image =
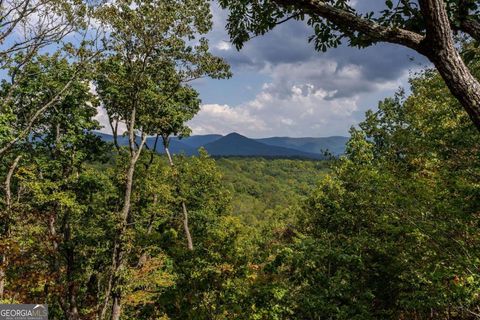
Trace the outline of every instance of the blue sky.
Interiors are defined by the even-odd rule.
[[[291,21],[278,27],[264,36],[254,38],[239,52],[229,44],[229,38],[225,30],[225,20],[228,14],[214,3],[212,9],[214,20],[214,28],[208,36],[212,50],[217,55],[224,57],[230,63],[234,76],[227,80],[214,80],[204,79],[193,84],[200,92],[203,103],[200,113],[189,123],[195,134],[204,134],[215,133],[226,134],[234,131],[250,137],[288,136],[294,137],[315,136],[347,135],[349,128],[362,120],[366,110],[375,108],[379,100],[392,95],[401,86],[407,88],[409,75],[429,65],[426,60],[411,50],[396,45],[382,44],[362,50],[345,46],[324,53],[316,52],[307,40],[312,32],[303,22]]]

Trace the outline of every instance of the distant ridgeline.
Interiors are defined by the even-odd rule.
[[[248,138],[237,133],[232,133],[225,136],[215,134],[205,135],[198,135],[180,139],[176,138],[172,138],[170,144],[170,151],[175,154],[197,155],[200,147],[205,148],[209,154],[215,157],[232,157],[234,156],[243,157],[291,158],[310,159],[324,159],[326,152],[334,156],[342,155],[345,151],[346,144],[349,138],[341,136],[337,136],[317,138],[301,138],[279,137],[256,139]],[[102,133],[97,133],[104,141],[113,142],[113,136]],[[155,138],[151,137],[147,139],[147,146],[152,150],[154,146]],[[128,145],[128,137],[120,137],[118,141],[120,145]],[[165,153],[160,140],[155,151],[159,153]]]

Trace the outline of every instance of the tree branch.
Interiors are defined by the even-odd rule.
[[[459,26],[452,23],[452,27],[457,31],[461,31],[471,36],[474,40],[480,41],[480,22],[476,20],[474,16],[470,15],[469,8],[472,0],[459,0],[456,17],[459,22]]]
[[[452,30],[450,26],[450,23],[446,8],[443,0],[419,0],[421,10],[426,26],[426,35],[425,37],[428,43],[428,46],[434,46],[438,48],[454,47],[454,41],[452,35]],[[420,53],[423,53],[422,49]]]
[[[72,84],[77,78],[78,74],[82,71],[86,63],[90,61],[100,53],[96,51],[96,53],[89,57],[79,65],[77,69],[74,72],[72,76],[69,80],[55,96],[51,99],[43,106],[35,112],[26,125],[26,127],[17,134],[15,138],[6,143],[6,145],[0,148],[0,159],[19,141],[24,138],[27,137],[38,118],[48,109],[53,106],[61,100],[63,96],[69,89]]]
[[[471,36],[474,40],[480,41],[480,22],[479,22],[471,17],[466,17],[468,18],[462,19],[460,26],[460,30],[466,33]]]
[[[10,211],[12,207],[11,192],[11,180],[14,172],[18,165],[18,164],[22,157],[23,156],[19,155],[15,159],[8,171],[5,182],[5,201],[7,208],[8,211]]]
[[[7,143],[4,147],[0,149],[0,158],[4,156],[6,152],[12,148],[18,141],[26,137],[30,131],[36,121],[46,110],[59,101],[62,96],[69,88],[72,83],[73,83],[74,79],[72,77],[65,85],[49,102],[35,112],[35,113],[30,119],[26,127],[13,139]]]
[[[383,26],[373,21],[365,19],[348,11],[335,7],[320,0],[304,0],[300,1],[286,0],[271,0],[279,6],[293,6],[302,10],[307,14],[314,16],[319,16],[333,23],[339,27],[354,32],[361,32],[370,40],[376,42],[388,42],[403,45],[418,51],[424,36],[411,31],[399,28]]]

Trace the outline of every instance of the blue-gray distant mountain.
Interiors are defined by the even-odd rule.
[[[330,136],[332,137],[310,138],[301,138],[279,137],[275,137],[259,139],[256,140],[260,142],[269,145],[278,146],[297,150],[310,153],[322,154],[327,151],[336,157],[345,153],[346,144],[350,138],[342,136]]]
[[[185,143],[185,139],[180,140],[176,138],[171,139],[169,148],[171,153],[176,154],[180,154],[182,153],[189,156],[198,154],[198,147],[194,147],[189,145]],[[112,135],[99,132],[96,132],[97,135],[101,137],[101,139],[107,142],[113,143],[114,140]],[[128,146],[129,142],[127,136],[119,136],[117,139],[118,144],[121,146]],[[155,137],[148,137],[146,143],[147,147],[152,150],[155,145]],[[159,153],[165,153],[161,138],[159,138],[156,147],[156,151]],[[137,142],[140,142],[140,138],[137,136]],[[207,140],[212,142],[212,139]],[[187,139],[193,138],[192,136]]]
[[[309,153],[297,150],[276,146],[268,145],[246,137],[236,133],[232,133],[204,146],[208,153],[214,156],[243,156],[274,157],[297,158],[323,159],[323,156],[319,154]]]
[[[172,138],[170,142],[170,150],[172,154],[198,155],[198,148],[203,147],[213,156],[275,157],[280,158],[293,158],[324,159],[324,152],[328,150],[332,154],[336,156],[343,154],[345,150],[345,145],[349,138],[339,136],[335,137],[317,138],[299,138],[277,137],[258,139],[250,139],[235,132],[225,136],[215,134],[194,136],[182,139]],[[113,138],[110,134],[97,133],[104,141],[113,142]],[[119,145],[124,146],[128,146],[128,138],[124,136],[119,136],[118,141]],[[153,149],[155,141],[155,137],[148,137],[146,144],[149,149]],[[159,153],[164,153],[164,148],[160,139],[155,150]]]
[[[169,149],[172,154],[180,154],[182,153],[189,156],[198,154],[198,148],[190,146],[183,141],[185,140],[171,139],[169,146]],[[159,138],[156,147],[156,151],[161,154],[165,153],[163,144],[161,138]],[[146,143],[150,150],[153,150],[155,143],[155,137],[148,137]]]
[[[216,134],[210,134],[208,135],[196,135],[180,139],[178,139],[178,141],[189,146],[194,148],[197,149],[207,144],[215,141],[223,137],[222,135]],[[175,137],[172,141],[177,139]]]
[[[103,141],[108,142],[109,142],[113,143],[114,141],[113,136],[109,134],[107,134],[100,132],[94,132],[96,135],[100,137]],[[123,145],[127,145],[128,144],[128,140],[125,136],[125,144]]]

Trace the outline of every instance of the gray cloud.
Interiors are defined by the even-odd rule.
[[[362,120],[366,109],[375,107],[377,101],[392,94],[398,87],[406,84],[409,70],[415,70],[429,64],[425,59],[409,49],[389,44],[381,44],[361,50],[344,45],[324,53],[316,52],[308,40],[313,31],[303,22],[291,21],[280,26],[265,35],[250,40],[241,51],[235,50],[228,42],[228,36],[224,29],[227,13],[213,4],[213,10],[215,27],[209,36],[214,53],[223,57],[231,64],[234,72],[248,70],[251,74],[256,72],[267,78],[261,88],[256,89],[256,95],[239,103],[218,104],[214,102],[203,106],[199,114],[190,123],[195,134],[216,133],[225,134],[234,131],[254,137],[281,135],[298,136],[323,136],[347,133],[350,126]],[[238,81],[238,88],[247,85],[246,79],[236,80],[235,76],[231,81]],[[360,1],[357,5],[362,10],[368,10]]]
[[[364,49],[351,48],[345,45],[329,50],[325,53],[315,51],[313,45],[307,41],[312,32],[311,28],[301,21],[289,21],[266,34],[250,40],[240,52],[231,47],[227,50],[214,49],[214,53],[223,57],[231,64],[234,71],[245,68],[255,69],[262,72],[268,72],[280,65],[304,63],[308,61],[311,68],[319,70],[305,70],[306,75],[296,72],[290,81],[300,82],[304,80],[318,85],[327,90],[334,90],[338,92],[331,98],[350,96],[356,93],[375,89],[377,83],[392,81],[400,77],[406,70],[428,64],[425,58],[410,49],[396,45],[388,44],[380,44]],[[210,37],[214,43],[228,41],[228,35],[224,29],[226,18],[228,13],[213,4],[213,10],[215,18],[215,30],[211,33]],[[346,83],[341,73],[350,68],[356,68],[360,74],[360,81]],[[327,80],[323,71],[323,64],[333,62],[337,69]],[[371,5],[366,6],[362,2],[356,5],[364,12],[372,9]]]

